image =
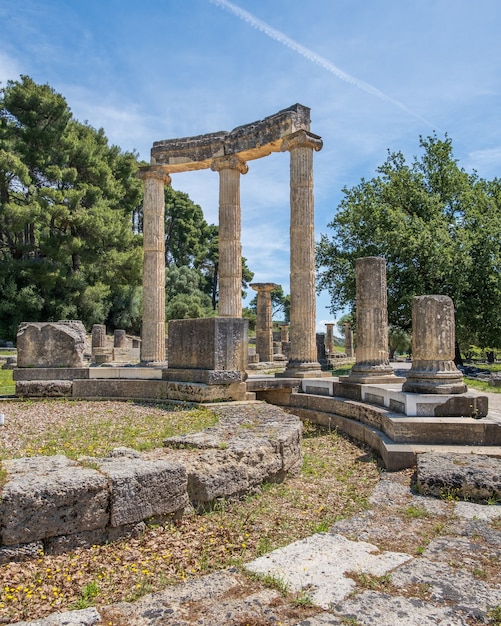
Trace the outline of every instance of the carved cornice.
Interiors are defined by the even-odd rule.
[[[151,165],[139,168],[136,174],[136,177],[142,180],[153,179],[160,180],[166,185],[171,185],[171,178],[169,174],[165,170],[163,166],[159,165]]]
[[[229,169],[237,170],[242,174],[246,174],[249,168],[245,162],[236,155],[229,156],[218,157],[213,160],[211,164],[211,169],[218,172],[222,170]]]
[[[318,136],[310,132],[304,130],[300,130],[283,139],[281,146],[281,151],[289,151],[298,148],[310,148],[319,151],[322,149],[323,145],[322,139]]]

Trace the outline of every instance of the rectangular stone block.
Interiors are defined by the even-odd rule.
[[[209,318],[203,319],[170,320],[169,325],[168,344],[169,368],[178,369],[237,370],[245,372],[247,364],[248,340],[248,321],[240,318]]]
[[[13,370],[13,381],[50,380],[73,380],[79,378],[85,379],[89,377],[89,368],[20,368]]]
[[[49,457],[33,457],[4,461],[2,465],[8,472],[7,482],[2,491],[2,498],[0,502],[0,533],[2,545],[13,545],[37,541],[56,536],[103,528],[109,523],[109,492],[107,479],[99,471],[83,467],[61,455]]]
[[[111,495],[110,526],[117,527],[141,521],[152,517],[166,515],[181,512],[189,503],[187,488],[187,474],[185,469],[182,465],[164,460],[151,461],[130,456],[100,459],[98,465],[102,473],[108,477],[111,485]]]

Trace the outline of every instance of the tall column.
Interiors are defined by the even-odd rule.
[[[333,331],[334,323],[325,323],[326,329],[325,347],[327,355],[332,355],[334,352],[334,335]]]
[[[278,285],[271,283],[253,283],[249,285],[257,292],[257,311],[256,334],[256,346],[260,361],[265,362],[273,362],[273,343],[272,320],[272,305],[271,294],[272,290],[277,288]]]
[[[170,177],[161,166],[149,166],[139,170],[137,175],[144,181],[143,226],[143,248],[144,252],[143,269],[143,298],[141,360],[145,364],[165,363],[165,258],[164,185],[171,182]]]
[[[351,324],[348,322],[344,322],[345,336],[345,353],[347,358],[353,358],[354,354],[353,333],[352,334]]]
[[[242,317],[242,299],[241,295],[242,283],[241,217],[240,196],[240,175],[248,172],[248,166],[236,156],[218,157],[212,162],[211,169],[219,172],[220,177],[219,194],[219,294],[218,313],[220,317]]]
[[[455,330],[454,307],[452,299],[447,296],[438,295],[414,297],[412,311],[412,365],[407,375],[407,379],[402,388],[403,391],[430,394],[458,394],[467,391],[462,375],[454,363],[455,349]]]
[[[314,236],[313,156],[313,150],[319,151],[322,147],[321,138],[307,131],[301,130],[283,139],[281,150],[290,152],[290,292],[291,299],[290,314],[290,357],[285,372],[276,375],[286,377],[314,377],[324,375],[317,360],[316,335],[315,253]]]
[[[348,382],[363,383],[384,383],[399,382],[389,361],[388,354],[387,292],[385,259],[377,257],[365,257],[356,260],[356,295],[357,329],[356,362],[347,378]]]

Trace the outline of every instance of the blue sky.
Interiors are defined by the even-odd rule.
[[[461,166],[489,180],[501,174],[501,6],[499,0],[279,0],[135,0],[0,0],[0,82],[27,74],[37,82],[49,84],[65,97],[75,117],[105,131],[110,141],[125,150],[135,150],[147,161],[153,141],[231,129],[270,115],[297,102],[311,108],[312,131],[322,137],[325,146],[314,157],[316,236],[329,232],[328,226],[342,197],[342,188],[355,186],[362,178],[370,178],[391,150],[401,150],[409,161],[419,153],[419,136],[448,133]],[[242,233],[243,252],[256,282],[278,282],[289,291],[289,155],[285,153],[250,162],[249,173],[241,177]],[[207,170],[173,175],[173,187],[188,193],[203,209],[207,221],[217,224],[218,174]],[[318,329],[332,319],[327,293],[317,299]]]

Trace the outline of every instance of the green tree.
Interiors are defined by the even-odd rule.
[[[366,256],[384,256],[387,264],[389,325],[410,332],[412,300],[415,295],[436,294],[450,295],[456,306],[457,339],[463,344],[498,345],[501,339],[501,276],[500,272],[501,200],[499,180],[487,182],[461,169],[453,155],[451,140],[447,136],[442,140],[434,136],[419,141],[424,154],[408,166],[401,152],[390,153],[384,164],[377,169],[377,175],[369,181],[364,179],[355,187],[343,190],[344,196],[333,219],[329,225],[333,232],[331,239],[324,234],[317,245],[318,287],[330,291],[333,313],[347,306],[355,308],[355,259]]]
[[[137,166],[136,154],[121,152],[117,146],[109,146],[103,130],[98,130],[74,120],[64,98],[47,85],[38,85],[26,75],[19,81],[9,81],[0,92],[0,273],[0,334],[12,339],[21,320],[48,321],[57,319],[78,318],[88,327],[94,323],[111,323],[120,316],[126,290],[140,285],[142,261],[141,238],[132,232],[132,215],[141,199],[141,184],[134,176]]]
[[[186,266],[178,267],[172,264],[166,271],[166,320],[209,317],[213,314],[210,297],[202,291],[200,287],[203,279],[200,273],[197,269]]]

